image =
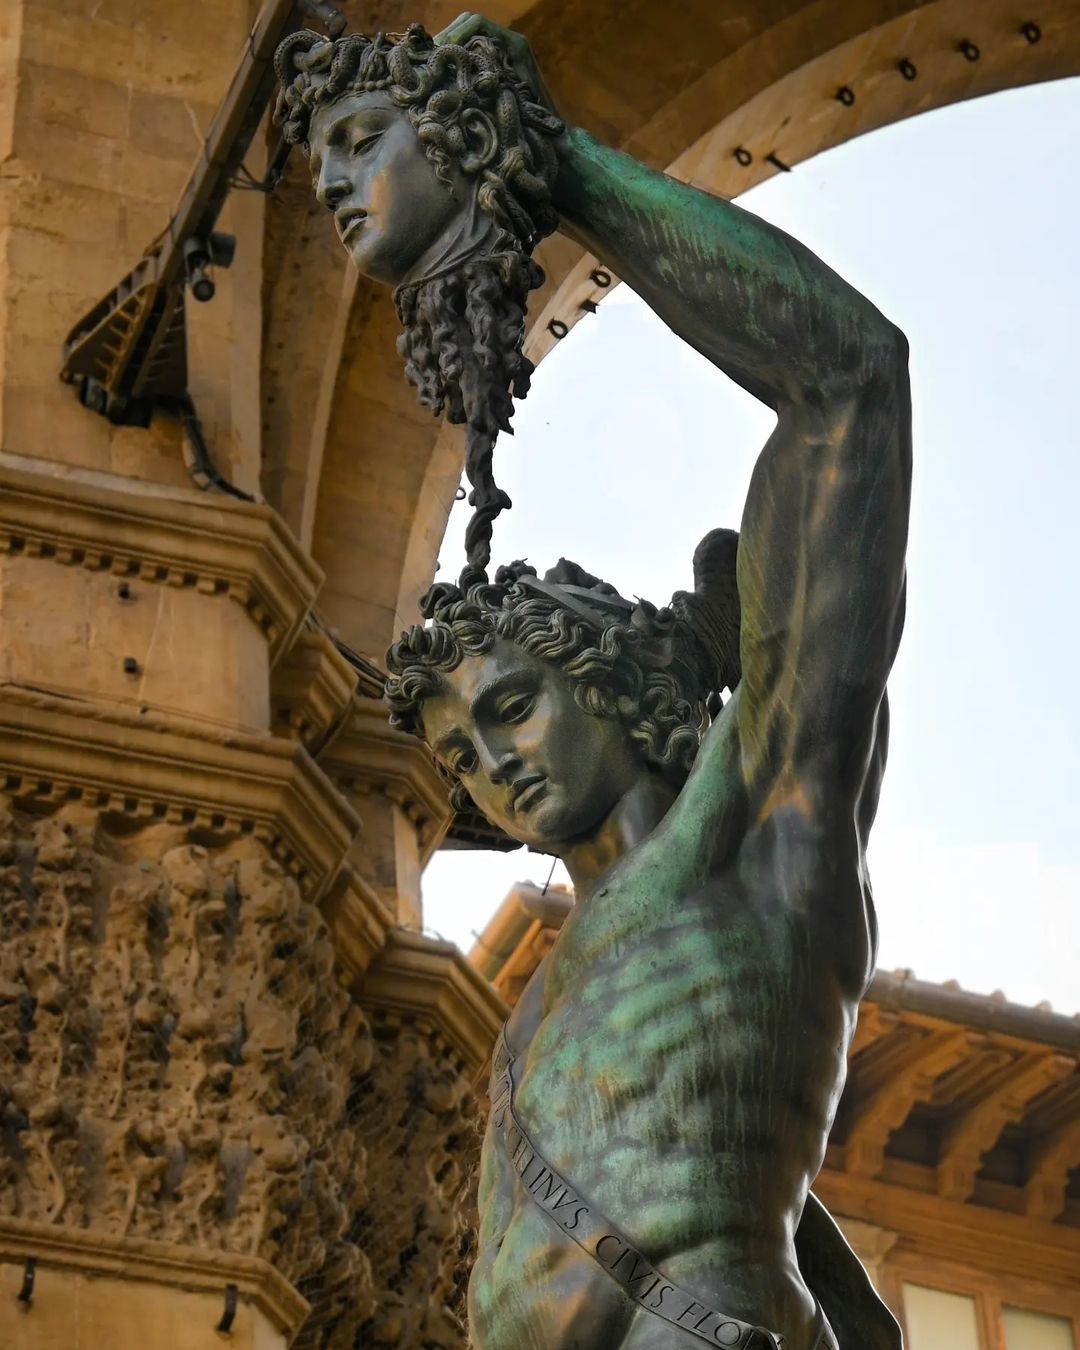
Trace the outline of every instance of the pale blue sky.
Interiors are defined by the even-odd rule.
[[[908,624],[891,685],[893,748],[869,855],[881,923],[881,964],[1030,1003],[1049,998],[1062,1012],[1080,1009],[1080,833],[1075,818],[1080,792],[1080,706],[1073,687],[1080,669],[1078,527],[1080,516],[1077,220],[1080,204],[1075,168],[1080,79],[993,96],[920,117],[844,145],[746,194],[741,203],[796,235],[863,291],[908,334],[912,352],[915,459]],[[620,288],[543,362],[516,419],[517,434],[497,446],[496,469],[516,508],[495,524],[495,560],[527,557],[542,570],[565,553],[617,585],[659,603],[690,582],[690,560],[696,541],[717,524],[737,526],[751,468],[773,416],[672,335],[626,288]],[[545,880],[550,861],[521,851],[509,855],[441,853],[424,875],[425,922],[466,949],[514,879]],[[447,573],[459,571],[466,509],[458,507],[442,552]]]

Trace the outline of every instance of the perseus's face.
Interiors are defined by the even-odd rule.
[[[647,770],[619,720],[586,713],[575,700],[573,683],[556,665],[527,654],[514,642],[500,638],[486,654],[465,658],[453,672],[442,673],[443,691],[426,699],[421,710],[425,735],[440,762],[459,778],[481,812],[513,838],[536,849],[558,855],[563,847],[588,838]]]
[[[454,192],[439,179],[406,112],[395,105],[385,92],[349,93],[315,111],[309,131],[310,166],[318,200],[334,214],[338,234],[360,272],[380,282],[397,285],[432,254],[463,209],[467,191],[461,171],[453,172]]]

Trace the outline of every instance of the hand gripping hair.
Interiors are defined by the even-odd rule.
[[[498,43],[479,34],[462,45],[436,44],[420,25],[411,25],[404,35],[348,36],[334,41],[306,29],[287,38],[275,53],[275,69],[281,85],[277,111],[287,141],[307,144],[314,112],[352,92],[382,91],[407,114],[438,177],[452,191],[451,167],[467,157],[461,116],[473,109],[486,113],[496,131],[497,152],[477,176],[477,204],[496,226],[492,251],[396,289],[395,300],[404,331],[398,342],[408,380],[417,388],[420,403],[466,427],[466,466],[474,514],[465,537],[469,567],[484,569],[489,562],[492,521],[511,501],[493,480],[492,453],[499,430],[509,431],[514,399],[527,395],[533,367],[522,351],[527,293],[543,284],[544,274],[530,256],[535,245],[558,226],[550,191],[557,168],[553,142],[564,126],[518,77]]]
[[[740,679],[739,636],[740,609],[735,574],[738,534],[716,529],[703,540],[694,554],[694,592],[676,592],[668,606],[658,610],[646,601],[625,599],[611,586],[564,559],[542,579],[522,561],[499,569],[492,584],[483,571],[464,571],[459,584],[439,583],[420,602],[427,624],[414,626],[389,650],[386,695],[393,725],[423,736],[423,703],[443,689],[442,673],[452,671],[467,657],[487,652],[499,638],[513,641],[530,654],[559,666],[573,683],[576,701],[588,713],[620,719],[646,765],[681,786],[692,766],[704,728],[719,709],[721,690],[734,690]],[[467,809],[468,797],[455,780],[451,798],[457,809]]]

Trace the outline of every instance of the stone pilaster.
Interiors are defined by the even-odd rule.
[[[346,720],[319,761],[332,780],[365,821],[364,847],[353,857],[354,865],[403,926],[418,930],[422,925],[420,882],[422,869],[442,839],[452,817],[447,787],[438,773],[428,750],[418,739],[390,727],[386,708],[380,699],[359,694],[353,701]]]
[[[447,951],[422,961],[393,925],[420,926],[419,874],[450,818],[444,788],[420,745],[389,730],[375,684],[343,657],[312,612],[324,578],[312,557],[310,501],[303,548],[271,507],[192,488],[175,419],[156,415],[150,428],[119,427],[85,409],[56,377],[65,334],[127,271],[166,224],[230,78],[258,4],[195,1],[180,13],[157,0],[107,0],[97,5],[15,0],[0,30],[0,779],[0,1344],[19,1350],[94,1350],[155,1342],[177,1350],[211,1350],[236,1292],[229,1337],[245,1350],[351,1350],[375,1329],[385,1339],[403,1301],[422,1298],[431,1345],[451,1344],[459,1290],[455,1203],[472,1140],[471,1043],[491,1042],[481,986]],[[268,369],[263,195],[234,193],[219,224],[239,237],[236,259],[211,305],[187,305],[190,388],[218,468],[241,490],[257,493],[268,426],[281,433],[280,387],[263,387]],[[390,1196],[411,1196],[405,1226],[394,1227]],[[385,986],[415,980],[415,993],[390,997]],[[409,1320],[398,1342],[412,1350],[419,1325]],[[368,971],[378,968],[372,1001],[361,1002]],[[257,173],[264,148],[257,139],[247,163]],[[367,530],[371,550],[390,546]]]
[[[454,946],[402,930],[392,930],[382,955],[368,968],[359,994],[372,1028],[375,1053],[371,1074],[358,1105],[357,1125],[366,1144],[372,1176],[380,1179],[356,1217],[356,1230],[371,1262],[376,1307],[362,1331],[361,1343],[397,1350],[423,1346],[436,1350],[463,1350],[466,1284],[475,1240],[475,1176],[482,1133],[480,1081],[498,1030],[508,1011],[491,986],[471,969]]]
[[[354,1108],[376,1060],[370,1022],[347,988],[382,945],[388,918],[347,862],[360,822],[298,738],[271,734],[270,667],[287,667],[320,581],[319,573],[269,509],[175,489],[127,490],[110,475],[75,469],[60,472],[9,457],[0,469],[0,617],[4,666],[0,686],[0,1257],[5,1284],[19,1278],[18,1259],[33,1259],[41,1270],[36,1304],[12,1330],[33,1350],[62,1322],[64,1343],[81,1350],[100,1345],[102,1280],[112,1284],[110,1336],[137,1322],[148,1306],[213,1338],[228,1284],[238,1287],[237,1334],[346,1349],[375,1306],[369,1260],[351,1227],[367,1197],[368,1171]],[[303,725],[317,738],[352,691],[338,667],[309,691]]]
[[[70,781],[47,797],[39,780],[8,774],[17,794],[0,799],[0,912],[5,939],[0,955],[0,1214],[33,1245],[33,1225],[47,1224],[59,1236],[73,1228],[104,1244],[151,1241],[262,1260],[316,1305],[298,1344],[315,1344],[317,1332],[335,1325],[341,1346],[372,1307],[368,1259],[349,1232],[351,1217],[368,1194],[364,1147],[354,1121],[354,1099],[371,1074],[374,1052],[369,1020],[337,980],[331,935],[313,900],[314,870],[306,892],[293,875],[301,852],[277,837],[199,813],[147,812]],[[48,1263],[49,1246],[34,1248]]]

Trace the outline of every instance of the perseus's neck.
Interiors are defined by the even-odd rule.
[[[560,855],[571,877],[577,899],[584,900],[595,890],[599,882],[621,857],[645,839],[663,819],[678,796],[677,789],[658,775],[650,773],[636,782],[623,796],[595,831],[586,838],[573,842]]]

